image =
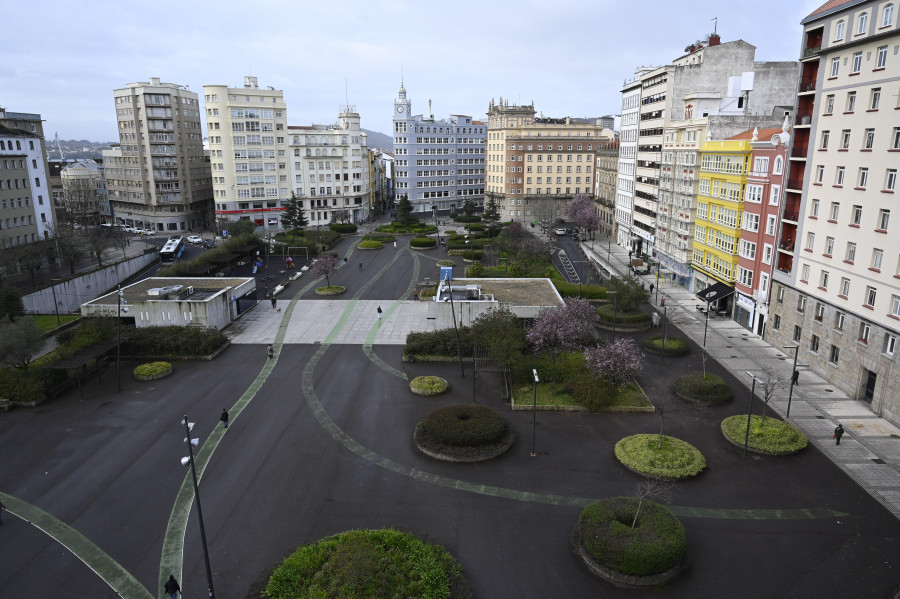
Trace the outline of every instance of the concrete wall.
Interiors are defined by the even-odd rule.
[[[52,314],[56,312],[54,305],[54,292],[59,314],[80,313],[82,304],[114,290],[119,283],[144,269],[144,268],[158,260],[158,255],[154,252],[135,257],[51,286],[24,296],[23,301],[26,313],[33,314]]]

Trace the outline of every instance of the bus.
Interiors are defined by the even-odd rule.
[[[183,253],[185,245],[183,238],[179,236],[177,237],[172,237],[167,240],[159,253],[159,258],[162,263],[174,263]]]

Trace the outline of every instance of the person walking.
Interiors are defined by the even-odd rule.
[[[799,377],[799,372],[798,370],[794,370],[792,374],[791,381],[791,386],[798,385],[799,385],[798,381]]]
[[[270,344],[267,349],[267,353],[268,359],[272,359],[274,356],[274,345]]]
[[[379,305],[377,308],[378,319],[380,320],[382,318],[382,314],[383,312],[381,307]]]
[[[844,430],[841,424],[839,423],[834,432],[834,437],[832,437],[836,439],[836,445],[840,445],[841,438],[844,433]]]
[[[414,300],[417,301],[418,301],[419,294],[419,290],[416,288],[414,291]]]
[[[271,304],[273,309],[276,309],[276,299],[274,295],[274,293],[271,297]]]
[[[2,513],[5,508],[5,505],[0,500],[0,526],[4,525],[3,524],[2,519]]]
[[[220,421],[222,421],[224,429],[228,427],[229,415],[226,409],[223,409],[220,416]]]
[[[663,296],[660,301],[660,303],[661,307],[665,307],[665,304],[666,300],[665,296]]]
[[[649,288],[649,293],[652,295],[654,291],[655,287],[656,286],[652,283],[650,283]]]
[[[361,260],[359,263],[359,270],[362,271],[363,269],[363,264]]]
[[[164,591],[168,594],[170,599],[177,599],[178,595],[181,595],[181,590],[179,585],[174,576],[175,575],[170,575],[164,586]]]

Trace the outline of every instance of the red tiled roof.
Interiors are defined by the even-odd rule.
[[[826,12],[835,8],[839,7],[844,4],[849,4],[851,0],[829,0],[807,16],[806,19],[808,19],[818,14]]]
[[[758,140],[769,140],[773,135],[781,133],[783,129],[779,128],[766,128],[758,130]],[[753,136],[753,131],[752,129],[729,138],[727,140],[751,140]]]

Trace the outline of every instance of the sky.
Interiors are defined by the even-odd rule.
[[[402,78],[415,114],[428,114],[429,99],[436,119],[463,113],[483,121],[491,99],[534,105],[539,114],[550,117],[592,117],[620,113],[621,87],[638,66],[670,63],[693,41],[705,38],[716,27],[723,43],[741,39],[756,46],[756,61],[797,60],[800,50],[803,19],[826,0],[694,0],[685,3],[672,0],[515,0],[434,2],[429,0],[333,1],[287,0],[114,2],[103,0],[81,3],[57,0],[6,3],[0,69],[0,106],[10,112],[40,113],[47,138],[118,141],[112,90],[153,77],[188,87],[203,99],[203,85],[243,86],[244,75],[255,75],[261,88],[271,86],[284,92],[289,125],[331,124],[346,103],[357,108],[364,128],[390,134],[393,106]]]

